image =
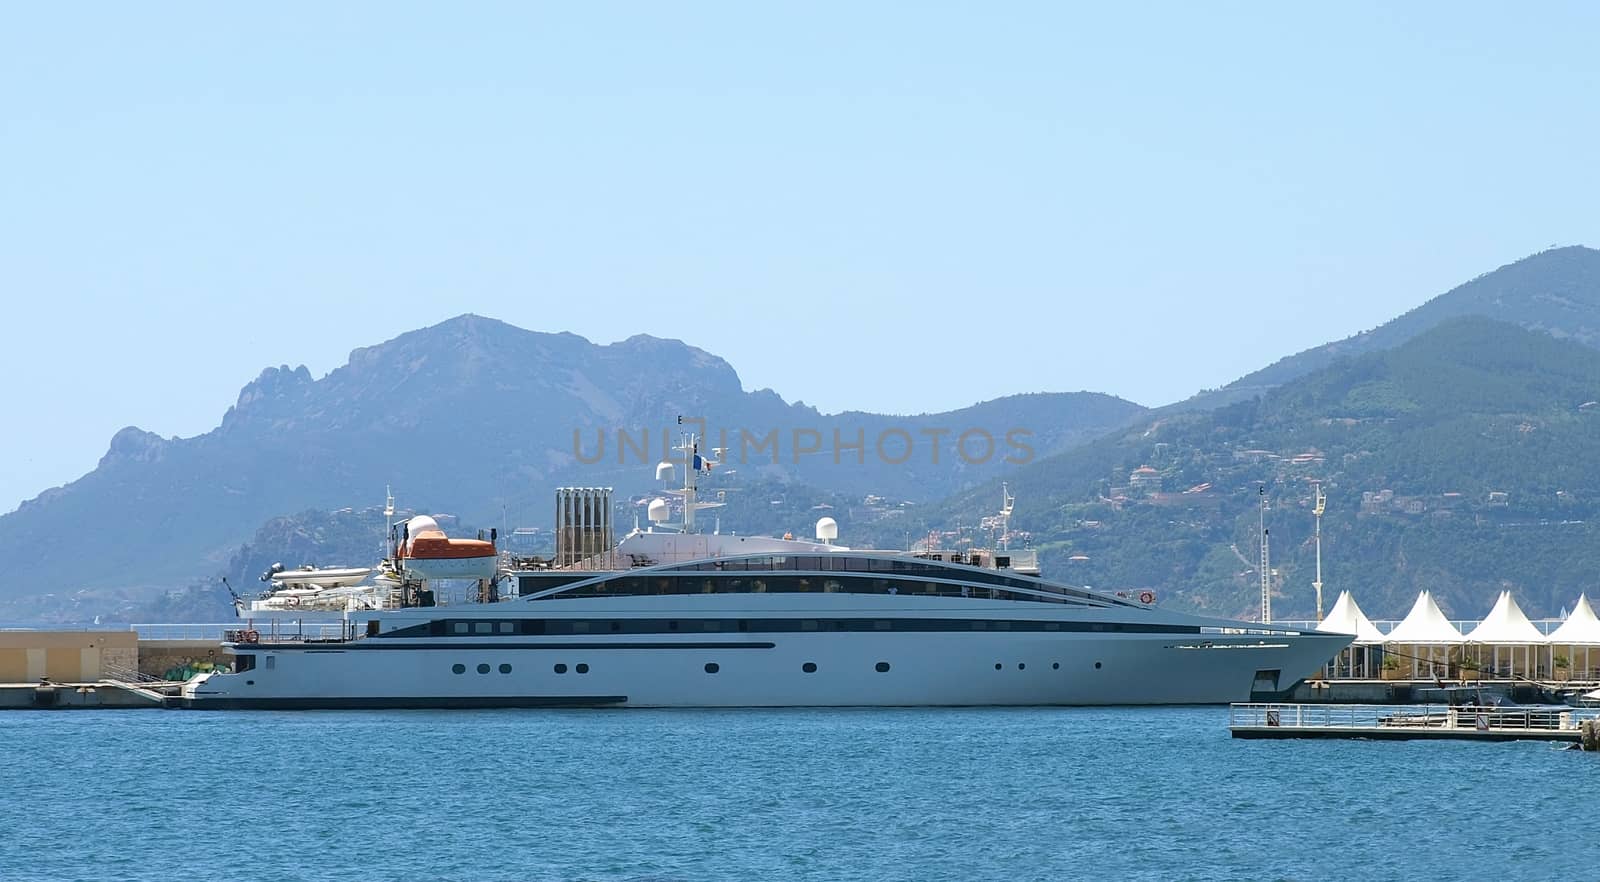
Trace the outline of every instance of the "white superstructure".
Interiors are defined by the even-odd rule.
[[[205,708],[577,706],[684,707],[738,706],[1055,705],[1222,703],[1283,691],[1333,657],[1352,636],[1172,613],[1117,596],[1045,581],[1015,553],[999,551],[929,552],[860,551],[837,545],[824,523],[815,541],[667,530],[664,516],[607,549],[610,521],[608,490],[565,490],[558,505],[556,561],[520,561],[487,596],[498,602],[445,606],[414,606],[355,616],[339,640],[233,644],[236,673],[200,675],[183,688],[187,706]],[[686,445],[685,522],[697,507],[692,476],[704,463],[691,439]]]

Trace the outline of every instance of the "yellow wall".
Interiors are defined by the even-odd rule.
[[[137,635],[130,631],[0,631],[0,682],[18,683],[35,682],[45,677],[58,682],[92,682],[102,678],[101,663],[106,656],[136,659],[138,651]]]
[[[26,649],[20,648],[0,648],[0,683],[19,683],[29,681],[28,674],[28,653]]]

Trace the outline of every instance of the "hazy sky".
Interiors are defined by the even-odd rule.
[[[1282,355],[1373,326],[1475,275],[1553,244],[1600,243],[1600,7],[1592,4],[1133,4],[608,4],[382,4],[9,6],[0,22],[0,262],[4,293],[0,510],[89,471],[122,425],[183,437],[209,430],[262,366],[306,364],[317,377],[344,363],[350,350],[467,311],[606,343],[640,332],[683,339],[729,359],[745,382],[825,409],[942,410],[1017,391],[1096,389],[1156,405],[1225,383]]]

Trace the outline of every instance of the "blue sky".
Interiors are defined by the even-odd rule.
[[[680,338],[727,358],[745,381],[826,410],[939,411],[1014,391],[1094,389],[1157,405],[1224,383],[1290,352],[1371,327],[1470,277],[1553,244],[1600,244],[1600,7],[1575,4],[1104,5],[1030,4],[483,4],[463,5],[329,4],[12,7],[0,14],[0,258],[6,318],[0,350],[10,428],[0,435],[0,510],[91,470],[115,430],[131,424],[169,436],[206,432],[264,365],[304,364],[321,377],[354,349],[466,311],[606,343],[638,332]]]

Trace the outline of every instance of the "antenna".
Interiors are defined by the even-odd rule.
[[[1269,544],[1269,532],[1265,525],[1265,516],[1267,508],[1266,488],[1264,484],[1259,488],[1260,500],[1259,514],[1261,543],[1260,567],[1261,577],[1261,621],[1265,624],[1271,624],[1271,578]]]
[[[686,433],[675,450],[683,451],[684,483],[680,489],[665,491],[683,499],[683,521],[680,532],[689,533],[695,532],[695,514],[698,510],[720,507],[724,502],[702,502],[697,499],[697,479],[702,472],[708,474],[720,461],[703,456],[700,452],[700,439],[695,433]],[[658,478],[662,472],[658,466]]]
[[[1326,499],[1319,482],[1315,486],[1315,501],[1314,508],[1315,528],[1316,576],[1314,583],[1316,598],[1316,614],[1319,624],[1323,619],[1323,587],[1321,561],[1320,530],[1321,520],[1325,510]]]
[[[1000,526],[1001,532],[999,544],[999,550],[1008,550],[1009,530],[1009,519],[1014,507],[1014,497],[1009,492],[1007,483],[1002,482],[1002,493],[1003,501],[1000,513]]]

